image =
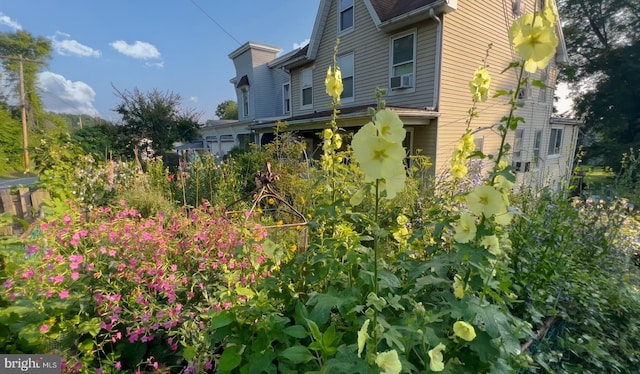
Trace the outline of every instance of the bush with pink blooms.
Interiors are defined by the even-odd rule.
[[[252,297],[254,283],[269,273],[263,265],[266,257],[261,244],[267,233],[256,224],[238,225],[206,205],[182,214],[143,218],[123,201],[119,205],[99,208],[89,213],[73,210],[59,219],[41,223],[35,239],[20,256],[16,253],[5,269],[6,275],[3,286],[3,297],[12,303],[0,312],[0,322],[12,338],[3,340],[0,349],[6,353],[55,351],[59,349],[68,372],[128,370],[135,371],[179,367],[197,371],[211,367],[211,352],[205,351],[209,344],[199,332],[204,329],[211,314],[243,302]]]

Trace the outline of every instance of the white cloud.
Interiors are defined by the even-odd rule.
[[[51,37],[53,49],[60,55],[75,55],[85,57],[101,57],[101,52],[92,48],[82,44],[75,40],[69,39],[71,35],[57,31],[55,35]],[[59,40],[60,37],[64,40]]]
[[[52,112],[74,114],[85,114],[94,116],[99,115],[98,110],[92,105],[96,95],[94,90],[87,84],[81,81],[75,81],[67,80],[64,76],[47,71],[38,74],[38,79],[39,87],[42,93],[42,99],[46,109]]]
[[[293,48],[294,50],[305,46],[306,45],[310,42],[310,39],[308,37],[306,40],[305,38],[302,42],[298,43],[293,42]]]
[[[161,55],[157,48],[153,45],[149,43],[140,41],[135,41],[132,45],[122,40],[118,40],[109,44],[119,52],[129,57],[146,60],[151,59],[156,59],[161,57]]]
[[[149,67],[153,67],[158,69],[162,69],[164,67],[164,63],[163,61],[159,61],[157,62],[147,62],[146,61],[145,66]]]
[[[14,30],[22,30],[22,27],[17,21],[13,20],[8,16],[1,12],[0,13],[0,25],[5,25]]]

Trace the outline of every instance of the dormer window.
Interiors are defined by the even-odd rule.
[[[237,89],[240,90],[242,110],[243,117],[249,117],[249,84],[248,77],[245,75],[241,77],[236,86]]]
[[[241,89],[242,102],[243,114],[244,118],[249,116],[249,93],[248,86],[246,86]]]
[[[352,30],[354,26],[354,0],[339,0],[339,13],[338,18],[339,32],[344,32]]]

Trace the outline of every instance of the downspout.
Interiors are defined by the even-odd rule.
[[[436,37],[435,60],[434,84],[433,97],[433,102],[432,107],[434,111],[439,111],[439,97],[440,91],[441,69],[441,59],[442,37],[442,22],[439,17],[436,16],[433,8],[429,8],[429,16],[437,23],[436,30]]]

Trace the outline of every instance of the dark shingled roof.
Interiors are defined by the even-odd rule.
[[[370,0],[371,3],[381,22],[387,21],[396,17],[412,11],[439,1],[437,0]]]

